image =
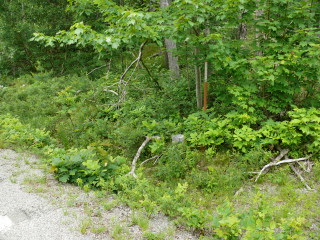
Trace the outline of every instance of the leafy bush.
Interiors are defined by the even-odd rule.
[[[75,183],[81,186],[85,186],[104,187],[105,183],[113,176],[115,171],[125,162],[125,158],[121,157],[114,158],[110,156],[104,160],[99,159],[94,149],[86,148],[88,149],[70,149],[66,150],[59,148],[49,148],[46,153],[50,158],[50,162],[52,166],[51,170],[55,173],[57,178],[62,182],[68,182]]]
[[[45,128],[51,132],[54,138],[61,142],[65,147],[80,147],[84,148],[92,142],[99,142],[102,138],[108,134],[109,130],[108,118],[105,118],[105,103],[111,97],[103,91],[104,82],[100,81],[90,82],[87,77],[68,76],[62,77],[54,77],[49,73],[40,73],[42,74],[24,75],[12,82],[8,82],[5,87],[0,88],[0,111],[8,113],[18,117],[22,122],[26,122],[35,128]]]
[[[301,240],[306,239],[303,235],[303,228],[305,225],[305,219],[299,217],[295,218],[292,218],[278,222],[274,219],[270,213],[270,207],[261,204],[257,209],[251,209],[243,213],[235,213],[230,204],[228,202],[218,208],[218,215],[212,218],[212,226],[214,233],[213,235],[222,239],[236,239],[255,240],[261,239],[276,240],[297,239]]]
[[[319,149],[320,130],[319,126],[320,120],[320,111],[314,108],[308,109],[295,109],[287,113],[291,119],[287,121],[281,121],[267,120],[258,125],[254,120],[251,124],[249,115],[238,114],[238,122],[234,121],[235,114],[218,117],[213,115],[195,114],[191,115],[183,122],[186,130],[187,140],[191,146],[198,147],[204,147],[216,150],[224,148],[233,148],[245,153],[252,149],[261,147],[266,149],[288,148],[297,153],[318,153]],[[244,121],[239,121],[244,115],[246,120]]]
[[[156,177],[157,177],[161,180],[169,181],[175,179],[181,179],[185,178],[189,171],[196,166],[197,163],[200,159],[200,155],[196,152],[191,151],[186,145],[182,144],[171,144],[162,152],[163,154],[158,161],[158,165],[154,173]]]
[[[53,144],[55,141],[50,137],[50,133],[44,130],[32,128],[29,124],[25,124],[21,123],[19,119],[8,114],[6,115],[0,115],[0,135],[3,141],[7,144],[11,144],[15,145],[26,146],[34,148],[42,148],[49,145]]]

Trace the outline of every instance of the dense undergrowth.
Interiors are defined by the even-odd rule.
[[[191,107],[188,91],[181,92],[181,86],[163,85],[166,90],[157,90],[132,86],[127,101],[120,107],[111,104],[116,96],[106,87],[117,81],[110,75],[108,79],[94,80],[76,76],[54,77],[49,73],[26,75],[14,80],[3,78],[3,85],[0,90],[0,141],[1,147],[21,146],[40,152],[60,181],[74,183],[86,189],[100,189],[117,194],[122,201],[135,208],[143,208],[149,215],[160,211],[175,219],[177,223],[194,230],[205,239],[316,239],[319,217],[318,192],[304,192],[302,184],[292,176],[288,166],[282,166],[261,177],[258,183],[254,183],[255,173],[284,147],[290,149],[289,156],[293,158],[311,155],[314,162],[312,173],[307,179],[314,189],[318,189],[320,170],[318,151],[320,142],[320,111],[315,108],[300,108],[293,106],[281,120],[263,119],[259,113],[246,113],[234,110],[224,114],[214,107],[206,112],[196,112]],[[152,141],[144,150],[138,163],[155,155],[161,156],[157,161],[150,161],[137,168],[137,180],[129,174],[131,161],[145,136],[160,136],[161,139]],[[187,139],[184,143],[171,143],[171,134],[183,133]],[[156,98],[159,93],[167,97]],[[181,81],[181,85],[188,83]]]
[[[142,208],[148,214],[162,212],[204,239],[319,239],[320,115],[320,74],[319,1],[269,0],[173,0],[129,1],[117,0],[58,0],[51,4],[44,0],[4,0],[0,7],[0,147],[22,147],[39,153],[60,182],[76,184],[86,190],[94,189],[116,194],[123,202],[134,208]],[[284,164],[269,169],[255,183],[256,173],[285,149],[289,150],[287,158],[313,157],[307,165],[297,165],[306,181],[315,191],[306,191],[303,184],[292,173],[289,165]],[[131,161],[146,137],[157,136],[143,150],[138,160],[135,178],[130,174]],[[184,143],[172,143],[172,134],[184,134]],[[208,79],[209,87],[206,100],[202,85]],[[208,110],[202,111],[204,100],[208,101]],[[148,239],[157,239],[151,234]]]

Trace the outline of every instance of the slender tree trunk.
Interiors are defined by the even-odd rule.
[[[205,111],[207,110],[208,98],[208,61],[205,61],[204,70],[205,68],[204,79],[204,88],[203,105],[203,110]]]
[[[175,79],[179,78],[180,74],[180,69],[178,63],[178,57],[174,56],[173,52],[177,49],[177,47],[175,41],[171,39],[165,39],[165,44],[167,57],[169,70],[171,71],[171,75],[173,79]],[[160,0],[160,7],[164,8],[169,6],[171,2],[171,0]]]
[[[245,40],[247,37],[247,27],[246,23],[240,23],[238,29],[238,39]]]
[[[256,28],[255,31],[256,31],[255,36],[256,40],[256,44],[258,51],[256,52],[256,56],[262,56],[263,54],[263,50],[262,52],[261,48],[260,39],[262,35],[263,37],[263,33],[260,32],[258,28]],[[256,8],[254,15],[255,13],[255,18],[257,24],[259,17],[261,17],[263,14],[263,10],[259,9],[260,4],[260,0],[259,0],[256,2],[257,10]]]
[[[247,36],[247,24],[241,19],[243,19],[243,15],[247,13],[247,11],[245,10],[240,14],[239,19],[240,24],[238,25],[237,34],[237,39],[244,40],[246,40]]]
[[[198,109],[202,109],[203,106],[201,86],[201,74],[200,67],[199,67],[196,62],[195,69],[196,86],[196,93],[197,107]],[[196,49],[195,50],[195,57],[197,61],[198,51],[200,50]]]
[[[189,56],[188,45],[186,42],[185,49],[186,56],[185,54],[186,59],[185,57],[186,65],[186,72],[188,84],[188,89],[190,93],[191,91],[191,89],[192,81],[190,77],[189,66]]]
[[[198,109],[202,109],[202,99],[201,82],[201,77],[200,68],[199,66],[195,66],[196,85],[196,91],[197,107]]]

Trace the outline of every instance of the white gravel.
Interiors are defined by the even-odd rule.
[[[79,240],[86,239],[90,240],[99,239],[143,239],[143,231],[136,225],[132,225],[131,219],[132,211],[127,207],[116,204],[114,208],[105,210],[105,206],[115,200],[110,196],[99,196],[91,192],[88,193],[75,186],[67,184],[62,184],[56,181],[51,174],[41,169],[44,165],[36,157],[24,154],[20,154],[10,150],[0,149],[0,240]],[[186,231],[176,229],[173,224],[164,216],[160,214],[150,219],[148,232],[158,233],[161,232],[166,234],[166,239],[175,239],[179,240],[198,239]]]
[[[51,204],[49,200],[32,193],[27,193],[21,183],[21,178],[29,173],[32,168],[23,162],[20,155],[10,150],[0,150],[0,175],[1,179],[0,186],[0,215],[1,219],[6,220],[7,224],[5,224],[5,221],[0,221],[6,226],[2,228],[0,226],[0,239],[3,240],[50,240],[60,239],[71,240],[92,239],[92,236],[85,236],[80,234],[80,232],[72,231],[68,225],[64,224],[64,216],[61,209]],[[13,176],[17,176],[17,171],[21,175],[15,180]],[[38,170],[32,171],[39,174]],[[12,222],[12,224],[8,224],[8,220]]]

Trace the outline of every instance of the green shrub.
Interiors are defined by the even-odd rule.
[[[305,225],[305,219],[299,217],[291,218],[277,222],[271,215],[272,211],[270,205],[259,205],[257,209],[252,208],[242,213],[235,213],[229,202],[227,202],[218,208],[218,216],[213,217],[212,224],[213,232],[214,230],[213,236],[217,237],[220,239],[234,239],[257,240],[262,239],[275,240],[298,239],[302,240],[306,239],[303,235],[303,229]]]
[[[50,157],[50,161],[52,166],[52,171],[55,172],[57,178],[62,182],[67,182],[76,183],[81,186],[85,186],[85,185],[97,187],[104,187],[106,181],[108,181],[114,173],[125,161],[125,159],[121,157],[114,158],[110,156],[108,158],[101,160],[98,158],[96,153],[94,149],[86,148],[88,149],[70,149],[66,150],[59,148],[55,148],[53,149],[48,149],[46,153]]]
[[[187,140],[191,146],[199,148],[204,147],[209,148],[214,152],[223,149],[233,149],[245,153],[250,151],[255,148],[260,147],[266,150],[281,148],[290,148],[291,154],[304,153],[317,153],[320,149],[320,111],[314,108],[308,109],[295,109],[287,113],[291,120],[283,121],[275,121],[270,119],[262,122],[258,125],[255,120],[251,122],[252,117],[247,114],[230,114],[223,116],[208,115],[196,113],[191,115],[185,120],[183,124],[186,130]],[[235,122],[235,116],[239,117]]]
[[[155,173],[154,171],[155,176],[162,180],[166,180],[167,181],[175,179],[181,179],[185,178],[188,173],[200,160],[201,156],[196,152],[190,151],[187,145],[181,144],[172,144],[167,146],[158,162],[158,166],[156,168]]]
[[[25,124],[21,123],[19,119],[8,114],[6,115],[0,115],[0,135],[3,141],[7,144],[24,146],[28,146],[34,148],[42,148],[49,145],[53,144],[55,141],[50,137],[50,133],[44,130],[32,128],[29,124]]]

